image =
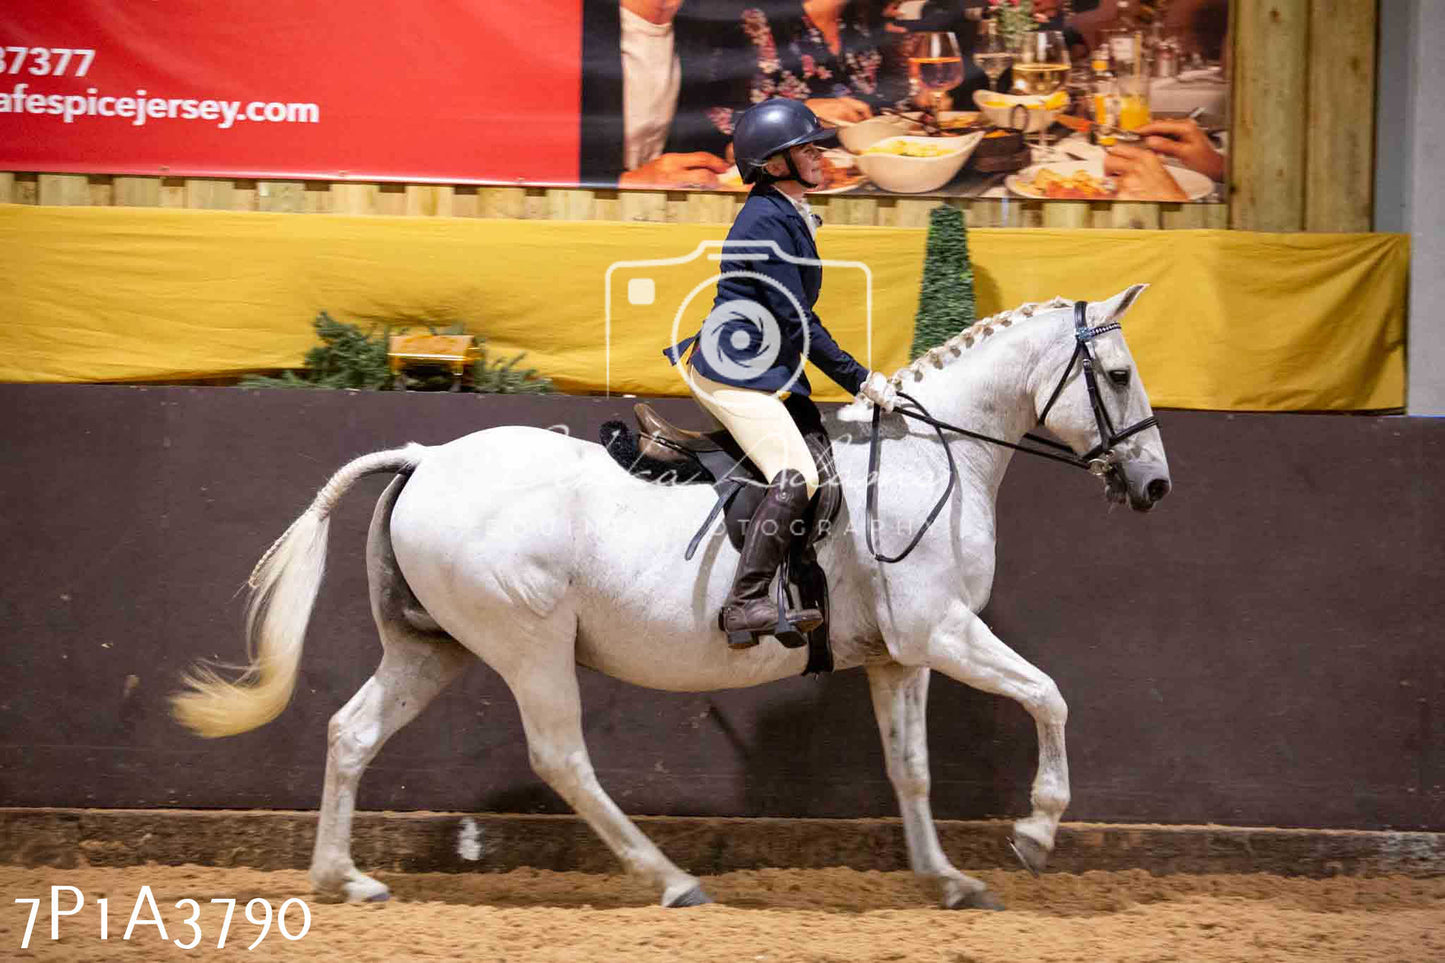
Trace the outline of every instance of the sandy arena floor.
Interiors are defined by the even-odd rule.
[[[926,904],[909,874],[826,870],[759,870],[706,878],[705,885],[720,904],[689,910],[658,909],[646,889],[623,877],[522,870],[504,874],[424,875],[377,874],[395,890],[390,903],[360,906],[317,903],[302,873],[190,867],[61,870],[0,868],[0,959],[83,961],[171,959],[188,954],[160,940],[155,926],[138,926],[128,943],[121,939],[143,884],[151,887],[170,940],[194,938],[175,902],[189,896],[199,901],[202,941],[189,956],[374,961],[449,959],[473,961],[769,961],[939,961],[943,963],[995,963],[999,961],[1445,961],[1445,881],[1401,878],[1306,880],[1261,875],[1152,877],[1143,871],[1031,877],[1013,872],[980,873],[1010,905],[1005,913],[943,912]],[[206,903],[211,897],[264,898],[275,908],[292,896],[305,898],[313,917],[309,934],[287,943],[274,928],[252,952],[245,949],[261,932],[237,907],[224,950],[215,949],[225,907]],[[61,919],[61,940],[50,942],[49,886],[72,885],[86,893],[86,904],[77,915]],[[13,898],[43,897],[29,951],[19,949],[30,907]],[[109,898],[109,942],[100,942],[98,897]],[[300,924],[294,905],[286,921],[293,934]],[[74,899],[62,893],[62,910]]]

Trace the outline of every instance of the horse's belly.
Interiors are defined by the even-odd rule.
[[[665,564],[632,569],[629,578],[608,585],[605,578],[587,577],[576,598],[578,609],[577,655],[579,663],[628,682],[647,687],[677,691],[704,691],[755,685],[801,673],[806,660],[806,649],[789,650],[770,638],[744,651],[729,648],[715,618],[730,585],[736,554],[731,549],[705,569],[698,567],[702,551],[690,562],[683,559],[681,546],[657,546],[653,556]],[[725,574],[715,568],[729,568]]]

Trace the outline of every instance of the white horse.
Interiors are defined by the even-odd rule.
[[[310,877],[318,893],[356,901],[388,898],[388,887],[356,869],[349,850],[358,779],[387,739],[419,714],[477,656],[501,674],[518,703],[534,770],[588,822],[629,871],[653,883],[666,907],[708,902],[698,880],[668,860],[603,791],[595,776],[583,738],[576,667],[587,666],[638,685],[679,692],[753,686],[800,674],[807,652],[771,642],[740,651],[727,646],[715,620],[738,560],[720,525],[691,562],[683,562],[683,548],[715,498],[707,485],[665,486],[629,476],[600,445],[546,430],[511,426],[483,430],[438,447],[413,446],[361,456],[340,469],[258,563],[251,577],[246,629],[254,657],[245,675],[233,683],[200,668],[172,704],[179,721],[207,738],[247,731],[277,717],[292,696],[305,631],[324,570],[329,513],[354,481],[371,473],[397,473],[374,510],[367,551],[371,607],[385,650],[377,671],[330,721],[326,775]],[[818,551],[831,583],[831,629],[837,668],[866,667],[890,777],[899,800],[912,869],[946,908],[1002,906],[984,884],[953,867],[940,847],[930,811],[925,706],[930,670],[1020,703],[1036,720],[1040,752],[1030,815],[1015,822],[1013,844],[1028,866],[1042,868],[1070,796],[1064,736],[1067,707],[1052,679],[1015,653],[977,616],[989,599],[995,564],[995,500],[1011,451],[969,438],[950,438],[960,479],[937,523],[899,564],[880,564],[865,547],[862,519],[869,446],[851,441],[832,424],[845,507]],[[980,321],[894,376],[937,418],[1015,442],[1040,420],[1077,453],[1096,447],[1100,433],[1077,358],[1071,303],[1057,299]],[[896,494],[906,479],[939,493],[949,477],[946,453],[931,427],[886,414],[879,530],[885,551],[898,548],[929,502]],[[1145,511],[1168,491],[1168,470],[1158,430],[1150,426],[1116,445],[1108,474],[1110,498]],[[1153,417],[1121,330],[1112,329],[1091,339],[1103,403],[1116,426]],[[1086,309],[1090,326],[1118,321],[1143,288],[1138,285]],[[842,412],[854,421],[872,412],[856,403]]]

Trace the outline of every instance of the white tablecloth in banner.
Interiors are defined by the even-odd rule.
[[[1221,122],[1227,117],[1229,86],[1219,69],[1186,72],[1175,78],[1155,78],[1150,84],[1150,108],[1152,113],[1187,113],[1201,106],[1211,119]]]

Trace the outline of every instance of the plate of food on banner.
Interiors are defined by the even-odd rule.
[[[1006,188],[1017,196],[1034,199],[1103,200],[1118,200],[1117,185],[1113,178],[1105,176],[1102,159],[1087,161],[1064,161],[1036,164],[1008,176],[1005,181]],[[1200,200],[1213,192],[1216,186],[1207,176],[1183,167],[1167,166],[1166,169],[1190,201]]]
[[[845,192],[853,189],[866,181],[867,177],[858,169],[853,157],[847,151],[835,148],[824,151],[823,159],[823,181],[819,188],[810,190],[809,194],[832,194]],[[718,190],[748,191],[752,186],[744,183],[737,167],[718,176]]]

